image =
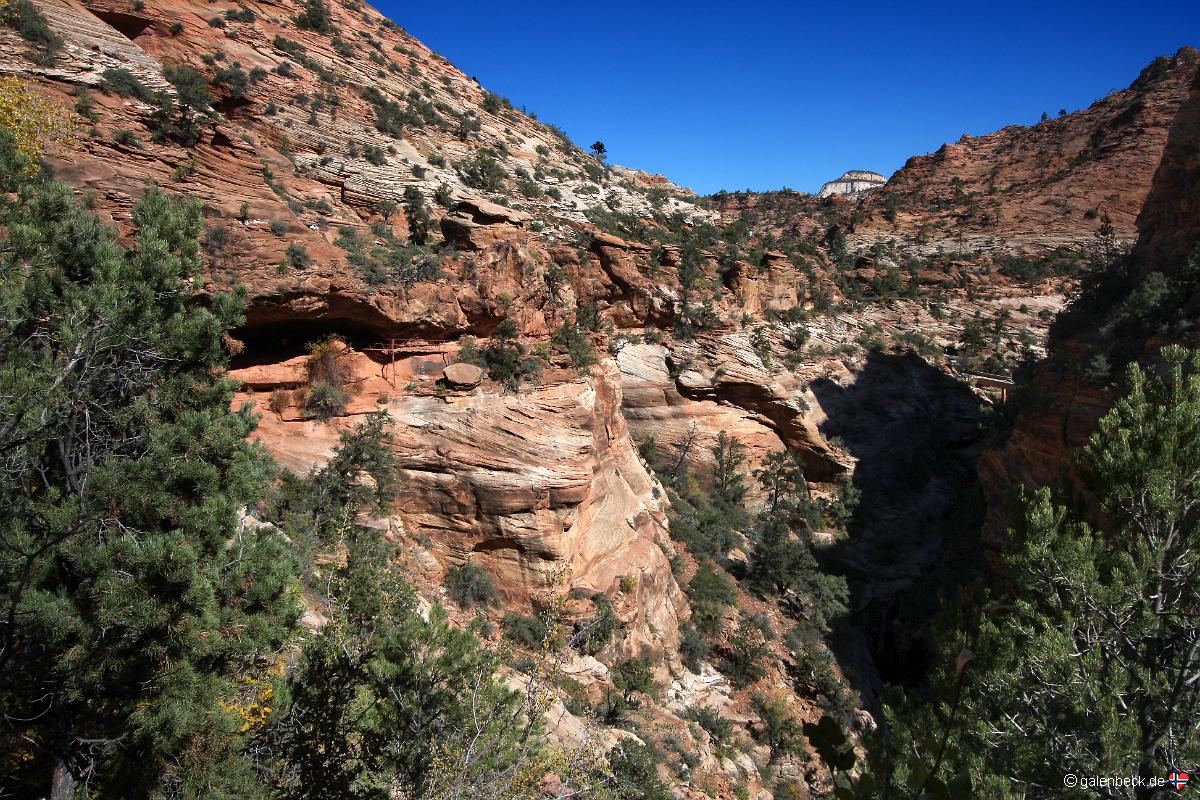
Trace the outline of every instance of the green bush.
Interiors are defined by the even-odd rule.
[[[494,114],[498,113],[502,107],[502,99],[496,94],[489,91],[485,91],[483,100],[480,106],[487,112]]]
[[[446,574],[445,587],[450,595],[460,606],[487,605],[497,599],[499,594],[489,573],[481,567],[467,560],[462,565],[451,568]]]
[[[765,664],[770,656],[770,651],[762,632],[756,627],[743,621],[733,635],[729,637],[729,649],[722,661],[722,670],[737,688],[743,688],[766,676]]]
[[[34,48],[34,52],[30,54],[31,60],[42,66],[53,66],[64,43],[61,37],[52,30],[45,18],[31,0],[11,0],[0,8],[0,24],[17,31],[20,36]]]
[[[314,384],[306,393],[303,406],[305,412],[319,421],[327,421],[333,417],[343,414],[349,401],[349,395],[345,390],[327,382],[321,381]]]
[[[90,122],[96,122],[99,118],[95,110],[95,102],[94,98],[90,93],[82,92],[77,98],[74,108],[79,115]]]
[[[554,345],[566,353],[570,358],[575,367],[582,370],[596,362],[595,352],[590,341],[577,324],[573,324],[564,322],[555,333],[552,340]]]
[[[721,629],[725,610],[738,601],[734,583],[714,566],[711,561],[705,561],[690,581],[687,590],[693,610],[693,621],[699,631],[710,636],[718,634]]]
[[[662,759],[660,754],[649,744],[642,744],[624,739],[606,755],[612,773],[615,791],[614,800],[668,800],[670,793],[669,788],[658,778],[657,765]]]
[[[649,659],[641,658],[624,659],[612,667],[610,671],[610,677],[614,685],[622,694],[623,699],[626,704],[632,704],[634,693],[650,694],[654,691],[653,678],[653,673]]]
[[[505,637],[515,645],[531,650],[539,650],[547,639],[549,631],[545,620],[537,616],[528,616],[512,613],[504,614],[501,622]]]
[[[125,129],[121,129],[116,132],[113,137],[114,142],[123,146],[134,148],[142,148],[142,141],[131,131]]]
[[[622,628],[622,623],[615,613],[609,600],[602,595],[596,595],[592,600],[596,610],[596,616],[580,624],[576,633],[575,640],[580,651],[588,655],[596,655],[611,643],[613,636]]]
[[[422,193],[414,186],[407,186],[404,191],[404,212],[409,231],[409,237],[411,242],[416,245],[425,245],[428,239],[431,218]]]
[[[685,665],[690,671],[698,674],[701,670],[701,662],[707,659],[711,650],[711,645],[700,633],[698,629],[692,624],[687,624],[680,629],[681,638],[679,648],[680,655]]]
[[[306,0],[304,11],[295,17],[295,22],[300,28],[314,31],[324,34],[332,32],[333,28],[329,10],[323,0]]]
[[[802,729],[802,723],[782,697],[756,694],[752,699],[755,711],[759,718],[759,723],[752,728],[752,734],[756,740],[770,748],[772,760],[788,755],[798,754],[804,751],[805,740]]]
[[[288,263],[292,266],[298,269],[302,269],[306,268],[312,264],[312,259],[307,250],[303,245],[293,242],[286,247],[285,256]]]
[[[237,62],[229,66],[218,68],[215,73],[214,81],[217,85],[225,87],[229,92],[231,97],[235,99],[245,98],[251,83],[249,75]]]
[[[736,732],[735,723],[731,720],[722,716],[717,710],[702,706],[691,706],[684,713],[684,718],[697,723],[702,729],[708,733],[719,754],[727,754],[731,751],[736,740]]]
[[[737,506],[712,503],[691,475],[681,473],[673,476],[668,473],[667,478],[676,490],[671,521],[671,534],[673,538],[684,543],[690,553],[699,559],[721,558],[730,549],[739,545],[741,541],[734,527],[746,516]],[[667,463],[673,458],[663,458]]]
[[[453,193],[450,186],[443,182],[436,187],[434,195],[434,200],[441,206],[445,208],[449,208],[453,206],[455,201]]]
[[[496,153],[489,148],[480,148],[471,160],[458,162],[456,166],[464,183],[471,187],[487,191],[498,191],[502,186],[502,181],[507,175],[506,171],[496,158]]]
[[[185,65],[164,67],[163,75],[176,89],[176,99],[175,104],[165,92],[155,92],[151,100],[157,107],[153,115],[152,122],[156,140],[171,139],[185,146],[193,146],[199,141],[200,133],[193,111],[205,116],[211,112],[212,97],[206,77],[192,67]]]
[[[485,348],[479,348],[472,342],[463,348],[459,356],[460,360],[480,366],[487,370],[490,377],[499,382],[512,392],[518,390],[525,379],[536,376],[541,370],[541,360],[535,357],[528,357],[526,347],[517,340],[518,329],[510,319],[504,319],[493,332],[491,341]]]
[[[136,99],[147,103],[152,99],[154,92],[144,84],[130,71],[124,68],[108,68],[101,73],[101,85],[104,90],[115,94],[125,99]]]

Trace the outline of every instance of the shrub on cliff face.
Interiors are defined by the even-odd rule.
[[[756,694],[752,699],[759,721],[754,727],[752,732],[756,739],[770,748],[772,761],[782,756],[803,753],[805,744],[801,720],[797,717],[784,697],[773,695]]]
[[[217,85],[226,88],[233,99],[244,99],[252,83],[250,76],[241,66],[239,62],[231,65],[217,68],[214,77],[214,81]]]
[[[163,75],[176,89],[175,103],[166,92],[153,92],[145,100],[155,106],[150,125],[154,131],[156,141],[172,140],[186,147],[193,146],[199,142],[200,132],[197,117],[202,119],[211,111],[212,97],[207,80],[200,72],[186,65],[164,67]],[[117,78],[117,84],[131,91],[138,91],[137,84],[132,84],[122,75]]]
[[[708,635],[714,635],[720,632],[725,610],[737,602],[737,594],[733,582],[714,567],[711,562],[705,561],[688,584],[687,590],[693,611],[693,621],[697,629]]]
[[[540,359],[526,355],[526,347],[517,339],[518,329],[510,319],[504,319],[493,332],[491,341],[486,347],[480,348],[472,341],[463,346],[458,359],[485,368],[492,379],[502,383],[509,391],[517,391],[524,380],[534,377],[540,373],[542,363]]]
[[[743,688],[763,678],[766,674],[765,664],[770,656],[770,651],[762,631],[757,627],[743,619],[729,639],[727,652],[721,662],[721,670],[737,688]]]
[[[489,605],[498,598],[499,594],[489,573],[476,564],[466,560],[462,565],[451,568],[446,574],[445,587],[452,598],[461,606],[465,608],[477,605]]]
[[[331,337],[311,345],[306,370],[309,387],[304,396],[303,407],[306,413],[322,422],[344,413],[351,395],[345,388],[353,376],[350,368],[343,359],[345,344],[336,337]]]
[[[349,394],[343,389],[324,381],[320,381],[312,385],[305,394],[303,408],[306,413],[318,420],[323,422],[344,413],[350,398]]]
[[[681,638],[679,648],[680,655],[685,665],[691,671],[698,674],[701,670],[703,661],[707,659],[711,650],[711,644],[703,638],[697,628],[690,623],[680,628]]]
[[[340,388],[344,387],[352,378],[351,369],[342,359],[347,347],[338,336],[331,336],[309,346],[309,356],[306,365],[306,374],[310,384],[324,382]]]
[[[509,613],[504,615],[501,624],[506,638],[514,644],[527,650],[536,651],[543,645],[550,633],[545,620],[535,615],[529,616]]]
[[[495,156],[495,152],[488,148],[479,148],[471,160],[461,161],[455,165],[459,172],[463,182],[472,187],[487,191],[496,191],[503,187],[503,179],[507,176],[507,172]]]
[[[104,90],[116,94],[120,97],[128,99],[132,98],[148,102],[154,94],[153,90],[143,84],[132,72],[124,68],[107,68],[101,75],[102,81],[101,85]]]
[[[602,595],[596,595],[591,599],[596,610],[596,615],[578,626],[575,640],[580,651],[585,654],[594,656],[610,644],[614,635],[622,628],[622,624],[615,612],[610,601]]]
[[[567,354],[576,368],[581,370],[596,363],[596,358],[594,350],[589,339],[580,329],[578,325],[564,322],[555,333],[552,340],[555,346],[559,348]]]
[[[323,0],[306,0],[304,11],[295,17],[295,22],[300,28],[315,31],[326,35],[334,30],[329,10]]]
[[[116,132],[113,137],[113,141],[117,144],[134,149],[139,149],[143,146],[141,140],[131,131],[125,129],[121,129]]]
[[[311,572],[316,552],[337,550],[355,521],[363,513],[378,515],[387,512],[396,494],[396,459],[392,447],[392,421],[384,410],[366,415],[364,421],[341,434],[338,445],[327,462],[301,477],[285,471],[268,496],[266,506],[269,517],[280,525]],[[305,577],[310,586],[319,587],[321,577],[307,573]]]
[[[658,776],[657,765],[661,760],[660,754],[650,745],[623,740],[609,752],[607,758],[612,772],[615,796],[615,800],[668,800],[671,792]]]
[[[404,212],[409,231],[410,241],[417,245],[423,245],[427,242],[431,218],[423,196],[418,188],[410,186],[404,189]]]
[[[301,244],[293,242],[286,247],[285,254],[285,259],[291,266],[300,269],[304,269],[312,265],[312,259],[306,248]]]
[[[9,0],[0,9],[0,24],[15,30],[27,42],[35,49],[28,55],[34,62],[42,66],[54,66],[64,43],[61,37],[52,30],[45,18],[30,0]]]

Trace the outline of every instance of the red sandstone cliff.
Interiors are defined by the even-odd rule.
[[[403,547],[405,566],[428,597],[444,598],[439,582],[447,570],[469,558],[493,575],[510,608],[525,609],[547,582],[568,571],[571,588],[612,598],[626,633],[605,655],[666,655],[658,676],[665,698],[646,713],[687,740],[727,797],[735,780],[760,788],[764,777],[752,758],[723,759],[705,735],[692,740],[682,709],[702,703],[749,722],[749,701],[708,665],[699,676],[683,670],[674,653],[689,606],[679,584],[698,565],[677,553],[667,534],[666,497],[637,454],[635,442],[651,435],[668,451],[691,438],[701,472],[719,432],[731,433],[749,446],[750,466],[785,446],[798,450],[818,494],[853,473],[876,506],[862,541],[832,546],[848,572],[877,576],[858,595],[879,625],[853,642],[847,662],[870,692],[882,668],[870,661],[894,643],[896,593],[917,587],[936,561],[963,493],[974,490],[981,398],[907,350],[919,343],[954,347],[972,315],[1001,319],[1001,350],[1016,358],[1020,331],[1042,333],[1074,284],[1063,276],[1025,283],[1002,275],[989,256],[933,255],[943,249],[1037,250],[1089,241],[1106,213],[1122,238],[1132,239],[1141,203],[1139,264],[1170,260],[1188,249],[1198,225],[1196,149],[1196,52],[1187,50],[1084,111],[1031,127],[1013,127],[912,159],[884,189],[853,202],[782,194],[716,198],[725,223],[753,211],[746,250],[731,254],[713,241],[700,253],[698,286],[715,320],[691,342],[666,336],[681,309],[679,238],[644,243],[592,225],[611,209],[678,234],[718,219],[702,200],[659,177],[596,163],[552,128],[510,107],[366,5],[333,3],[334,33],[298,28],[298,1],[245,2],[235,8],[191,0],[133,5],[102,0],[36,0],[67,45],[53,68],[32,64],[14,33],[0,29],[0,72],[17,73],[66,107],[92,96],[94,108],[48,165],[120,227],[148,184],[202,202],[206,219],[206,292],[245,283],[250,303],[233,372],[263,414],[258,434],[283,465],[300,471],[326,458],[340,430],[368,411],[385,408],[395,420],[406,490],[393,516],[379,521]],[[1048,479],[1103,408],[1107,396],[1049,378],[1040,412],[1023,416],[1005,452],[987,455],[985,480],[993,495],[1014,482]],[[155,140],[152,104],[103,92],[105,69],[124,68],[152,90],[172,91],[163,67],[182,63],[201,70],[216,100],[195,147]],[[451,385],[440,379],[469,336],[487,338],[507,318],[527,345],[546,354],[540,380],[514,394],[490,379]],[[344,414],[325,424],[308,417],[290,393],[305,386],[305,345],[341,334],[352,396]],[[866,286],[889,272],[888,252],[856,260],[857,250],[891,237],[924,258],[904,295],[827,307],[846,298],[843,271]],[[599,364],[582,372],[549,346],[552,331],[594,305]],[[432,214],[430,247],[409,252],[404,190],[417,189]],[[586,692],[600,693],[608,667],[590,656],[568,666]],[[791,653],[776,641],[765,687],[788,687]],[[402,131],[381,132],[371,88],[403,119]],[[828,238],[831,227],[846,235],[852,264],[835,264]],[[777,608],[745,596],[746,608],[783,624]],[[797,698],[807,718],[819,713],[809,697]],[[787,762],[782,769],[801,776],[803,763]],[[784,341],[801,330],[805,345]]]

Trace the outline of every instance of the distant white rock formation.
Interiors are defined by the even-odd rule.
[[[885,184],[887,180],[884,176],[870,171],[852,170],[846,172],[838,179],[824,183],[819,192],[819,197],[826,197],[832,195],[858,195],[877,188]]]

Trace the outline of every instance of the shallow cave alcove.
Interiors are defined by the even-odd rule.
[[[148,18],[129,13],[110,10],[93,9],[89,9],[93,15],[112,27],[128,39],[133,40],[140,36],[153,26],[153,20]]]
[[[251,320],[230,332],[233,337],[243,343],[242,351],[231,359],[231,367],[235,369],[277,363],[307,354],[311,345],[333,336],[339,337],[354,349],[363,350],[378,343],[383,338],[368,325],[348,319],[340,318],[306,319],[297,318],[260,322]]]

